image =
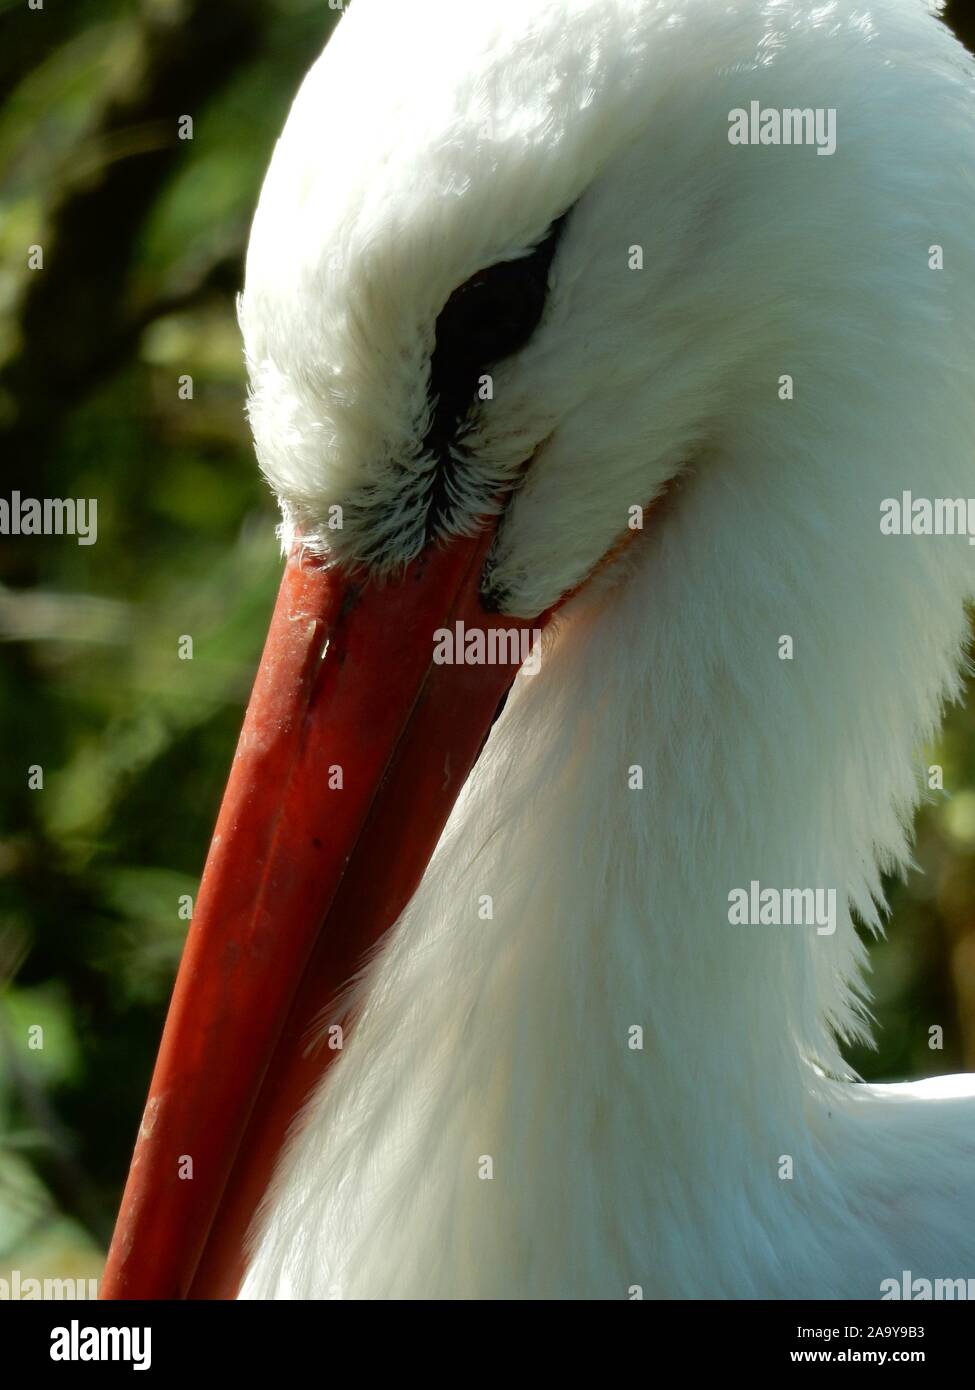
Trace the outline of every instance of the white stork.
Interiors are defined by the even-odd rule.
[[[892,502],[969,497],[975,436],[975,90],[970,59],[918,0],[358,0],[302,86],[271,163],[253,228],[241,307],[257,456],[281,502],[288,566],[190,933],[105,1280],[107,1296],[231,1296],[313,1298],[881,1298],[886,1279],[975,1277],[975,1079],[870,1087],[848,1073],[837,1040],[869,1033],[855,915],[880,926],[882,870],[906,865],[924,745],[959,688],[975,554],[964,535],[888,534]],[[516,675],[516,653],[465,665],[441,660],[461,621],[466,643],[545,627],[537,673]],[[781,904],[834,903],[828,915],[742,924],[728,904],[769,888]]]

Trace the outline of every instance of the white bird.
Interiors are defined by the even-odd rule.
[[[975,429],[975,82],[963,48],[916,0],[425,0],[358,0],[303,84],[273,158],[254,223],[241,306],[257,456],[283,507],[286,583],[203,886],[109,1268],[107,1291],[197,1296],[234,1291],[240,1239],[276,1165],[248,1246],[245,1298],[881,1298],[889,1280],[975,1278],[975,1077],[870,1087],[850,1076],[837,1040],[869,1035],[863,952],[852,916],[881,927],[881,871],[906,867],[925,744],[959,689],[975,555],[964,534],[890,534],[896,509],[969,497]],[[457,622],[546,632],[453,803],[517,664],[452,666],[431,659]],[[802,924],[742,923],[734,909],[759,894],[807,913]]]

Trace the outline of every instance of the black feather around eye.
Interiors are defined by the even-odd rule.
[[[568,213],[555,220],[543,240],[525,257],[501,262],[477,272],[451,294],[438,318],[429,389],[434,410],[422,451],[437,458],[440,465],[431,482],[427,528],[430,535],[448,520],[450,448],[474,402],[480,378],[490,366],[514,354],[529,341],[542,316],[546,300],[549,272]]]
[[[435,406],[428,443],[437,453],[449,443],[474,400],[479,376],[493,364],[513,354],[527,343],[541,318],[545,304],[549,271],[566,218],[563,214],[529,255],[480,270],[452,293],[437,320],[435,348],[431,360],[430,394]]]

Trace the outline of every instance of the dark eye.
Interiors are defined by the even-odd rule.
[[[488,365],[509,356],[525,344],[539,322],[545,301],[547,272],[552,257],[544,253],[553,249],[550,236],[530,256],[500,263],[478,272],[452,293],[438,319],[436,331],[436,345],[439,352],[460,353],[473,364]]]
[[[556,220],[543,240],[526,257],[498,263],[476,273],[452,293],[437,319],[435,347],[431,362],[430,395],[435,404],[429,444],[436,448],[449,442],[474,399],[480,375],[493,364],[509,356],[526,344],[540,321],[545,304],[549,271],[566,215]]]

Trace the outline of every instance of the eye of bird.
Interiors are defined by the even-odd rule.
[[[429,395],[433,411],[421,452],[439,461],[426,489],[428,537],[449,523],[454,500],[453,467],[464,422],[476,401],[480,378],[491,365],[513,355],[528,342],[541,320],[547,295],[549,271],[568,213],[555,220],[542,240],[527,255],[497,263],[479,271],[453,291],[437,319],[435,345],[431,359]]]
[[[545,301],[545,282],[539,271],[541,252],[548,247],[544,243],[529,256],[499,263],[479,271],[452,293],[438,319],[437,326],[437,349],[460,353],[474,365],[486,365],[509,356],[525,344],[539,321]]]
[[[546,300],[549,270],[567,217],[564,213],[530,253],[516,259],[502,261],[477,272],[451,293],[437,320],[435,348],[431,360],[430,396],[435,406],[428,442],[438,453],[452,438],[475,398],[479,375],[488,367],[512,355],[529,341],[541,318]]]

